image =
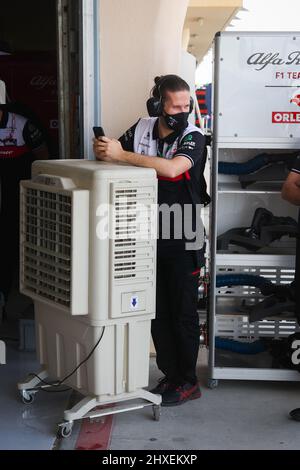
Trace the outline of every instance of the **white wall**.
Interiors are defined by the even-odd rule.
[[[191,96],[193,97],[194,101],[196,100],[195,87],[196,62],[196,58],[185,50],[182,50],[181,61],[181,65],[179,75],[189,84],[191,92]],[[189,122],[195,125],[195,114],[194,112],[189,115]]]
[[[107,136],[118,137],[132,124],[147,113],[145,103],[153,86],[153,78],[157,75],[173,73],[181,74],[182,31],[189,0],[101,0],[100,5],[100,67],[101,109],[102,123]]]

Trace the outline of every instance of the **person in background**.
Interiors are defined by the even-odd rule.
[[[282,191],[282,197],[286,200],[295,205],[300,207],[300,154],[295,160],[294,164],[283,186]],[[299,323],[300,317],[300,211],[299,209],[298,228],[298,233],[296,253],[295,285],[296,287],[296,316]],[[296,408],[290,412],[290,416],[296,421],[300,421],[300,408]]]
[[[31,175],[31,166],[34,160],[41,159],[48,159],[49,155],[48,149],[45,143],[42,131],[31,121],[25,117],[10,110],[11,106],[4,104],[0,104],[0,182],[1,186],[0,199],[1,208],[0,213],[0,290],[4,295],[5,302],[7,301],[8,295],[13,283],[14,277],[18,270],[19,248],[19,184],[21,179],[29,179]]]

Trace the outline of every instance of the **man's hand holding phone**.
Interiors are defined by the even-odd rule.
[[[93,129],[95,137],[93,140],[93,146],[94,152],[96,159],[109,162],[116,161],[122,161],[123,149],[119,141],[115,139],[110,139],[106,137],[104,131],[102,127],[98,127],[94,126]]]

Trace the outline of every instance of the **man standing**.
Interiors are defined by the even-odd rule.
[[[162,394],[162,406],[179,405],[191,399],[199,398],[201,394],[196,375],[196,367],[199,345],[199,321],[197,311],[198,279],[199,269],[203,263],[203,237],[197,238],[197,229],[200,218],[197,204],[204,204],[209,202],[203,173],[205,164],[205,138],[200,129],[188,123],[188,117],[194,108],[188,84],[175,74],[156,78],[151,98],[146,102],[150,118],[141,119],[135,124],[117,141],[104,137],[94,141],[94,151],[97,159],[111,162],[124,162],[132,165],[156,169],[158,177],[159,231],[158,243],[156,317],[152,323],[152,335],[157,355],[157,366],[164,374],[163,378],[152,392]],[[170,208],[175,205],[179,207],[183,216],[179,221],[175,214],[173,219],[167,218],[162,208]],[[186,233],[185,221],[189,221],[189,232],[195,234],[189,237]],[[167,222],[169,222],[169,236],[165,237]]]
[[[6,301],[13,282],[14,275],[18,267],[19,241],[19,180],[31,178],[31,164],[35,159],[48,159],[48,150],[44,142],[43,134],[39,128],[29,120],[19,114],[9,111],[11,105],[0,105],[0,176],[1,190],[0,197],[1,201],[0,222],[0,289],[3,293]]]
[[[296,159],[292,168],[283,186],[282,191],[282,198],[297,206],[300,206],[300,154]],[[298,323],[300,323],[300,288],[299,290],[300,282],[300,211],[299,209],[298,229],[298,233],[296,253],[296,261],[295,280],[296,312],[296,316],[298,320]],[[300,408],[291,411],[290,416],[297,421],[300,421]]]

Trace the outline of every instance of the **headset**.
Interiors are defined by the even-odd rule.
[[[147,110],[150,117],[158,117],[162,115],[163,111],[163,101],[161,92],[161,88],[165,82],[167,82],[174,75],[167,75],[162,77],[158,83],[153,87],[152,92],[152,96],[153,92],[157,89],[159,96],[158,98],[153,96],[149,98],[147,101],[146,106],[147,104]],[[190,97],[190,103],[189,114],[193,111],[194,103],[194,101],[192,97]]]

